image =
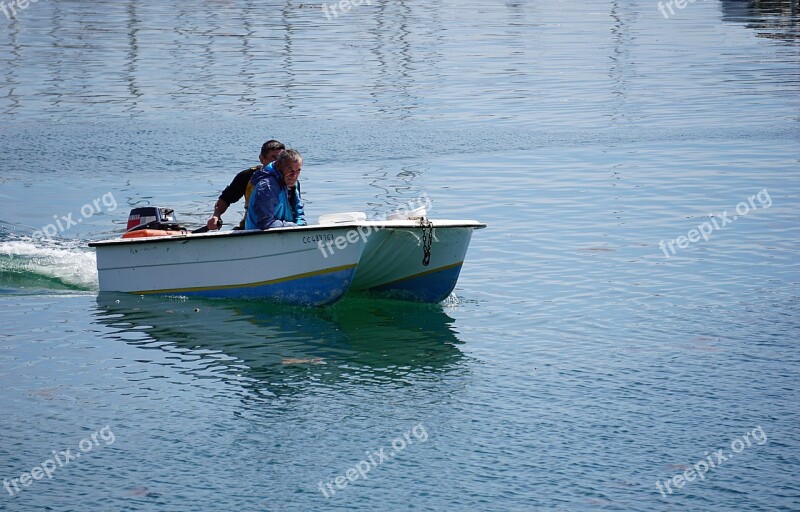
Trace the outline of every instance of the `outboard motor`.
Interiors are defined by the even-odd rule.
[[[125,233],[134,231],[147,229],[152,230],[177,231],[186,230],[176,220],[173,209],[154,207],[141,207],[131,209]]]

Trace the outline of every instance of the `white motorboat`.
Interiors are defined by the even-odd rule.
[[[148,207],[135,209],[130,214],[127,232],[119,239],[90,243],[96,250],[100,291],[224,298],[265,298],[285,303],[316,306],[333,303],[349,291],[377,293],[395,298],[425,302],[440,302],[450,294],[456,285],[473,232],[486,226],[476,221],[426,220],[424,212],[413,218],[382,221],[367,221],[363,213],[321,216],[319,225],[254,230],[196,233],[188,232],[175,222],[172,210]]]
[[[354,227],[344,225],[308,226],[247,231],[192,233],[179,229],[170,210],[161,208],[147,208],[152,215],[145,216],[143,212],[132,211],[130,219],[143,220],[119,239],[89,243],[95,248],[100,291],[126,292],[144,295],[154,294],[224,298],[265,298],[284,303],[315,306],[329,304],[341,298],[349,288],[365,245],[360,239],[326,258],[318,249],[317,242],[338,238]]]

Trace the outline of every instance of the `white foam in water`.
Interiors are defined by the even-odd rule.
[[[94,290],[98,289],[98,282],[95,253],[87,249],[83,242],[60,240],[43,240],[22,239],[0,242],[0,269],[16,270],[56,278],[64,283],[82,288]]]

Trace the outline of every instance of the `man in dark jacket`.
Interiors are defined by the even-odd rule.
[[[214,207],[214,212],[207,222],[207,230],[216,230],[220,228],[221,224],[221,215],[225,213],[230,205],[245,197],[245,215],[239,224],[238,229],[243,229],[252,188],[250,182],[255,172],[260,170],[275,160],[285,148],[284,144],[276,140],[269,140],[262,145],[259,157],[261,165],[252,167],[239,172],[228,186],[222,192]]]

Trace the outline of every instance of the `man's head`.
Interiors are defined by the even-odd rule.
[[[283,176],[283,182],[287,187],[291,187],[295,186],[302,168],[303,159],[299,152],[293,149],[289,149],[282,152],[275,163],[275,167]]]
[[[262,145],[259,157],[260,162],[265,166],[276,160],[282,151],[285,150],[285,145],[277,140],[269,140]]]

